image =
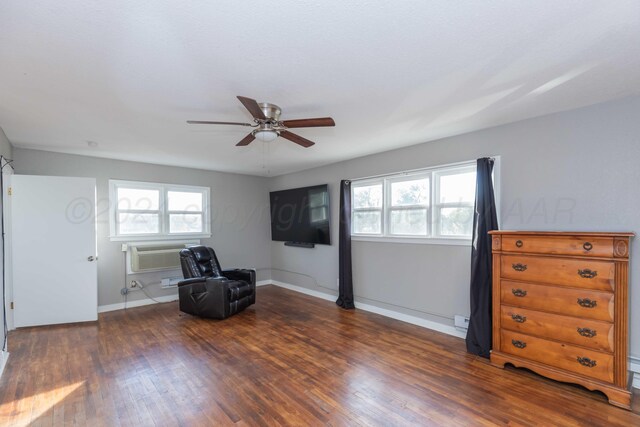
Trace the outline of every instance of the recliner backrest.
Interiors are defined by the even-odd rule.
[[[223,277],[221,267],[213,249],[205,246],[194,246],[180,250],[181,265],[183,273],[185,279],[196,277],[215,277],[213,278]]]

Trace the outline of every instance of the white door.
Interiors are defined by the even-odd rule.
[[[11,179],[12,254],[14,317],[15,327],[19,327],[89,321],[97,320],[97,271],[95,201],[96,182],[94,178],[83,178],[13,175]]]

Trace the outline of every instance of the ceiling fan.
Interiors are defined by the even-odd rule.
[[[255,100],[247,97],[237,96],[240,101],[251,114],[253,116],[255,124],[234,122],[204,121],[188,120],[187,124],[205,124],[236,125],[253,127],[256,128],[236,145],[238,146],[245,146],[251,143],[256,138],[262,141],[267,142],[273,141],[279,136],[307,148],[315,144],[311,141],[287,130],[291,128],[318,127],[323,127],[336,126],[334,121],[331,117],[290,120],[280,121],[281,108],[276,105],[268,103],[259,103]]]

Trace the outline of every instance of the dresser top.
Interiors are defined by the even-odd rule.
[[[495,230],[493,231],[489,231],[489,234],[496,235],[528,235],[551,236],[558,236],[577,235],[582,236],[605,237],[634,237],[636,233],[630,232],[595,232],[573,231],[563,232],[565,231],[528,231],[506,230]]]

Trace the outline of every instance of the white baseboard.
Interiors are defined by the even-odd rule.
[[[126,302],[126,308],[131,308],[149,305],[158,303],[148,298],[147,298],[143,299],[130,301]],[[98,307],[98,313],[100,313],[124,309],[125,305],[124,303],[117,303],[113,304],[103,305]],[[178,300],[178,294],[163,296],[159,297],[155,297],[155,299],[162,303],[167,302],[172,302]],[[265,280],[256,282],[256,286],[262,286],[272,284],[273,281],[269,280]]]
[[[291,290],[297,292],[312,296],[318,298],[330,301],[335,301],[337,297],[333,295],[327,293],[321,292],[298,286],[274,280],[270,280],[272,281],[268,281],[268,284],[272,284],[276,286]]]
[[[9,357],[9,352],[4,351],[0,351],[0,377],[1,377]]]
[[[159,302],[163,303],[177,301],[179,295],[175,294],[173,295],[155,297],[156,301],[148,298],[144,299],[128,301],[126,304],[126,308],[131,308],[155,304]],[[125,302],[120,303],[98,306],[98,313],[120,310],[125,308]]]
[[[466,332],[462,332],[458,330],[453,326],[446,325],[418,317],[371,305],[370,304],[360,303],[356,301],[355,304],[356,308],[378,314],[401,321],[419,326],[449,335],[464,339],[466,336]]]
[[[178,301],[178,293],[173,295],[167,295],[160,297],[154,297],[159,301],[157,302],[149,298],[133,300],[134,301],[127,301],[126,308],[141,307],[145,305],[157,304],[159,302],[169,302]],[[98,313],[104,313],[110,311],[121,310],[125,308],[125,304],[122,302],[118,302],[120,303],[103,305],[98,306]],[[260,280],[262,281],[256,282],[256,286],[270,285],[273,282],[270,280]]]
[[[446,325],[418,317],[402,313],[368,304],[355,301],[356,308],[381,315],[443,333],[460,338],[465,338],[466,333],[458,330],[453,326]],[[267,282],[277,286],[294,291],[319,298],[335,302],[337,296],[305,288],[278,281],[272,280]]]
[[[640,389],[640,358],[632,357],[630,357],[630,369],[634,374],[632,382],[632,386],[637,389]]]

